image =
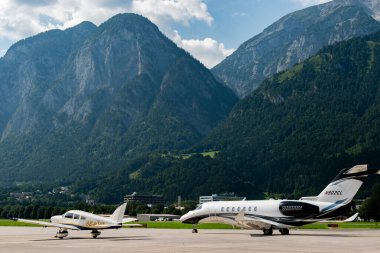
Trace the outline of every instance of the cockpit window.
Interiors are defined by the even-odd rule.
[[[79,214],[74,214],[73,218],[74,216],[74,219],[79,219]]]
[[[202,205],[200,205],[194,210],[198,210],[202,209]]]
[[[64,217],[67,218],[71,218],[69,219],[73,218],[73,213],[68,213],[70,212],[66,213],[65,213]]]

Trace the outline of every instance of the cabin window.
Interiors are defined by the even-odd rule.
[[[235,210],[235,207],[232,207],[232,212],[236,211]]]
[[[67,213],[63,216],[66,218],[72,219],[73,217],[73,213]]]
[[[221,212],[224,212],[224,207],[221,207]]]
[[[240,212],[240,207],[237,207],[237,211]]]
[[[227,206],[226,211],[229,212],[229,207],[228,208]]]
[[[250,213],[252,211],[252,207],[249,207],[248,210]]]
[[[255,206],[254,209],[255,213],[257,210],[257,206]]]
[[[74,214],[73,218],[74,216],[74,219],[79,219],[79,214]]]
[[[244,208],[241,210],[246,211],[246,207],[242,207]]]

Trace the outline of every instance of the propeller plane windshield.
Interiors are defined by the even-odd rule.
[[[102,233],[98,230],[109,229],[120,229],[123,225],[128,226],[141,226],[138,224],[124,224],[124,223],[136,221],[138,219],[130,218],[123,219],[127,203],[124,203],[117,208],[110,217],[105,217],[97,215],[83,211],[77,210],[71,210],[61,215],[51,217],[50,222],[46,222],[37,220],[30,220],[18,218],[12,218],[12,220],[27,223],[35,224],[40,225],[44,227],[56,227],[60,230],[57,232],[55,237],[61,239],[68,236],[68,230],[91,230],[91,234],[93,238],[96,238]]]

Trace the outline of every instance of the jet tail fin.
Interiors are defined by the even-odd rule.
[[[304,197],[300,200],[310,200],[322,202],[336,203],[343,204],[347,204],[351,202],[354,197],[364,181],[368,175],[373,174],[379,174],[379,169],[368,169],[368,165],[358,165],[347,169],[343,169],[333,180],[318,196],[312,197]]]
[[[114,222],[121,223],[122,223],[126,207],[127,203],[124,203],[117,208],[116,209],[111,216],[110,219],[114,221]]]

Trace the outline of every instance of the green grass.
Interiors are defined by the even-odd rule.
[[[338,224],[338,229],[380,229],[380,222],[359,222],[337,223],[331,222],[329,223],[315,223],[306,225],[299,227],[302,229],[329,229],[328,224]],[[137,224],[142,224],[143,227],[160,229],[192,229],[192,224],[185,224],[177,221],[169,222],[151,222],[140,222]],[[211,223],[213,224],[201,224],[197,225],[197,228],[202,229],[233,229],[232,225],[221,224],[217,224]],[[0,226],[23,226],[38,227],[38,225],[20,222],[16,222],[11,220],[4,219],[0,219]]]
[[[184,224],[180,222],[138,222],[145,227],[150,228],[173,229],[191,229],[193,225],[189,224]],[[351,222],[347,223],[337,223],[339,229],[380,229],[380,223],[372,222]],[[233,227],[229,225],[221,224],[199,224],[196,228],[203,229],[232,229]],[[328,224],[334,224],[334,222],[329,223],[314,223],[299,227],[302,229],[329,229]]]
[[[23,226],[23,227],[27,226],[34,227],[38,227],[39,225],[32,224],[20,222],[17,222],[12,220],[4,219],[0,219],[0,226]]]
[[[155,222],[151,221],[153,222],[140,222],[137,224],[141,224],[145,227],[149,228],[170,229],[191,229],[193,225],[189,224],[185,224],[180,222]],[[6,219],[0,219],[0,226],[25,226],[38,227],[39,225],[32,224],[20,222],[18,222]],[[197,227],[201,229],[232,229],[232,226],[223,224],[199,224]],[[48,220],[43,220],[46,221]]]
[[[338,228],[345,229],[380,229],[380,223],[374,222],[354,222],[338,223],[330,222],[328,223],[315,223],[302,226],[301,229],[329,229],[328,224],[337,224],[338,226]]]
[[[153,222],[138,222],[138,224],[142,224],[145,227],[149,228],[166,229],[192,229],[192,224],[186,224],[179,222],[175,221],[171,222],[157,222],[151,221]],[[197,225],[197,228],[202,229],[230,229],[234,228],[230,225],[222,224],[216,224],[212,223],[214,224],[201,224]]]

